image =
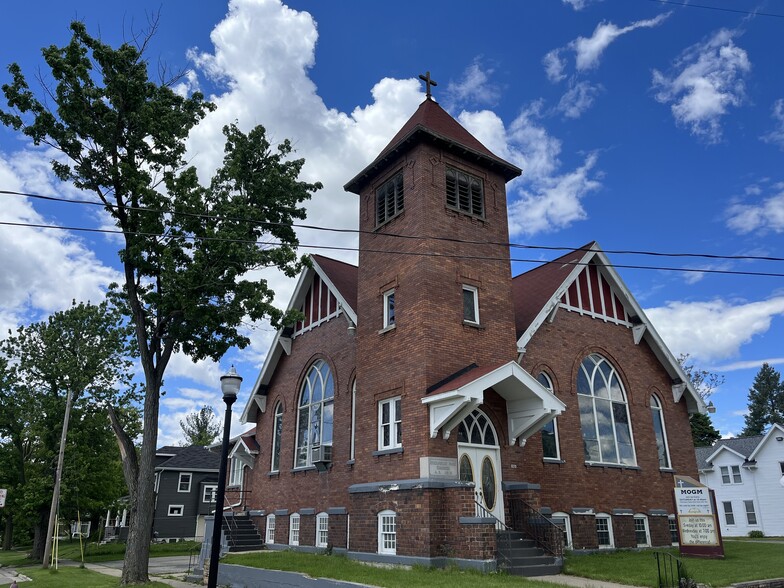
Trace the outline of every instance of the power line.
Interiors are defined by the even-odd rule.
[[[647,0],[651,2],[662,4],[672,5],[689,8],[696,8],[717,11],[741,14],[757,16],[761,16],[779,18],[784,18],[784,14],[770,13],[720,7],[707,5],[690,3],[673,0]]]
[[[63,203],[100,206],[106,208],[161,214],[168,214],[193,218],[234,222],[253,222],[267,226],[288,226],[308,230],[352,234],[367,234],[378,235],[376,231],[318,226],[298,223],[286,223],[263,221],[241,217],[231,217],[201,213],[193,213],[182,211],[171,211],[146,207],[121,206],[92,200],[71,199],[16,191],[0,190],[0,194],[12,195]],[[727,255],[719,254],[678,252],[670,253],[645,250],[607,249],[603,252],[608,254],[682,258],[697,258],[734,261],[784,261],[784,257],[749,255]],[[474,245],[501,246],[522,249],[553,251],[590,251],[585,247],[549,246],[504,242],[467,240],[454,237],[439,237],[423,235],[408,235],[384,232],[383,236],[412,240],[429,240]],[[73,228],[87,232],[104,232],[97,229]],[[49,225],[44,225],[39,228],[54,228]],[[138,233],[143,236],[162,236],[160,235],[147,235]]]
[[[527,259],[504,257],[476,256],[457,254],[444,254],[428,252],[371,249],[366,248],[361,251],[372,253],[417,256],[439,258],[451,258],[471,260],[531,263],[542,265],[557,263],[564,265],[587,265],[587,262],[576,261]],[[623,264],[595,264],[602,267],[694,273],[766,277],[784,277],[784,273],[731,270],[687,268],[660,266],[654,266]],[[29,228],[37,228],[110,234],[123,234],[150,237],[166,237],[159,233],[147,233],[107,229],[76,227],[40,224],[34,223],[20,223],[5,221],[0,221],[0,226],[11,226]],[[209,237],[187,236],[186,240],[252,244],[258,244],[258,242],[244,239],[229,239],[218,237]],[[312,245],[298,243],[298,248],[340,251],[359,251],[359,247],[332,246],[328,245]],[[281,243],[270,242],[263,245],[275,246]],[[573,249],[570,251],[588,251],[584,249]]]

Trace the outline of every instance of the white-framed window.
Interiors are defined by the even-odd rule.
[[[672,514],[668,516],[668,523],[671,540],[671,545],[675,546],[679,546],[679,532],[677,520],[676,515]]]
[[[238,458],[232,457],[229,464],[229,472],[228,487],[237,487],[242,485],[244,470],[244,465]]]
[[[747,521],[748,525],[757,525],[757,519],[753,500],[744,500],[744,505],[746,513]]]
[[[329,538],[328,515],[325,511],[317,515],[316,520],[316,537],[315,539],[316,547],[327,547]]]
[[[354,380],[352,387],[351,410],[351,429],[350,452],[350,460],[355,460],[355,443],[356,421],[356,395],[357,391],[356,386],[356,380]]]
[[[657,396],[651,395],[650,400],[653,422],[659,465],[663,469],[670,469],[670,459],[668,447],[666,431],[664,421],[662,406]]]
[[[557,423],[555,418],[541,428],[543,459],[560,459],[560,452]],[[552,393],[554,388],[551,378],[544,372],[540,372],[537,378],[538,382]]]
[[[612,548],[614,545],[612,522],[611,517],[607,514],[599,513],[595,515],[597,538],[599,548]]]
[[[551,521],[562,530],[563,534],[564,547],[568,549],[572,549],[572,536],[571,531],[570,518],[568,514],[563,512],[557,512],[551,515]]]
[[[449,166],[446,166],[446,203],[449,207],[474,216],[484,217],[484,204],[483,183],[482,179]]]
[[[387,399],[379,402],[379,411],[378,446],[379,450],[393,449],[402,447],[401,406],[401,397]]]
[[[276,517],[273,513],[266,516],[266,533],[265,542],[269,544],[275,544],[275,539]]]
[[[636,459],[626,395],[620,379],[614,367],[602,355],[592,354],[583,360],[577,375],[577,392],[584,446],[585,462],[603,464],[636,465]]]
[[[391,510],[385,510],[378,513],[378,553],[389,554],[396,555],[396,513]]]
[[[332,445],[333,437],[333,416],[334,382],[329,365],[323,360],[319,359],[315,361],[309,369],[303,382],[299,401],[297,431],[297,441],[295,455],[295,467],[304,467],[312,465],[312,449],[325,445]]]
[[[184,505],[172,505],[174,504],[168,506],[168,516],[173,517],[182,517],[184,513]]]
[[[192,473],[182,472],[179,474],[178,485],[178,493],[187,493],[191,491]]]
[[[467,285],[462,285],[463,309],[463,321],[466,323],[475,325],[479,325],[479,313],[478,290],[476,287]]]
[[[282,403],[278,402],[275,407],[273,423],[273,442],[271,456],[271,471],[275,472],[280,470],[281,441],[282,433],[283,410]]]
[[[650,546],[651,542],[647,517],[643,514],[636,514],[634,517],[634,524],[636,543],[638,547],[645,547]]]
[[[399,172],[376,190],[376,226],[378,227],[387,222],[402,212],[404,207],[404,190],[403,173]]]
[[[202,502],[207,503],[212,503],[216,502],[217,486],[216,484],[205,484],[203,488],[203,493]]]
[[[722,502],[725,517],[725,521],[727,525],[735,525],[735,519],[731,500]]]
[[[736,465],[730,466],[720,466],[720,470],[722,479],[722,484],[725,485],[734,484],[738,484],[742,483],[742,477],[741,473],[740,466]]]
[[[299,545],[300,521],[300,515],[297,513],[293,513],[295,514],[290,515],[289,528],[289,544],[295,546]]]
[[[396,325],[395,293],[394,288],[383,293],[383,321],[382,325],[383,329],[391,328]]]

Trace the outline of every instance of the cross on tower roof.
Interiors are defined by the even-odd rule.
[[[425,81],[426,85],[426,99],[432,99],[431,90],[431,86],[437,86],[437,82],[431,79],[429,70],[425,75],[420,74],[419,77],[421,80]]]

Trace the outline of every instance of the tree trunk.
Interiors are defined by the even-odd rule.
[[[12,548],[13,522],[12,516],[8,513],[5,517],[5,527],[3,537],[3,544],[2,549],[7,551]]]
[[[29,558],[37,561],[42,561],[48,520],[49,511],[45,509],[40,511],[38,520],[34,527],[34,532],[32,549]]]

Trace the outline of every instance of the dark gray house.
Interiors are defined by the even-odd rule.
[[[203,541],[205,530],[205,516],[214,512],[220,461],[220,455],[200,446],[178,447],[172,446],[165,446],[156,451],[155,475],[156,502],[153,529],[153,536],[159,540],[190,539]]]

